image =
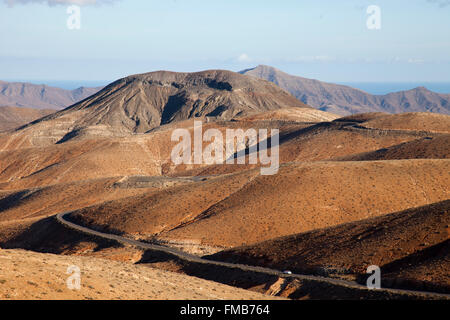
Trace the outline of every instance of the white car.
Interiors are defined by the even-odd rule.
[[[292,271],[287,270],[282,272],[285,274],[292,275]]]

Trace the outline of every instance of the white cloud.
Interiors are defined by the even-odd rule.
[[[236,59],[240,62],[250,62],[251,60],[249,56],[245,53],[242,54]]]
[[[10,7],[11,7],[17,4],[23,5],[28,4],[46,4],[50,6],[59,5],[77,5],[81,6],[94,5],[111,4],[119,0],[4,0],[5,3]]]

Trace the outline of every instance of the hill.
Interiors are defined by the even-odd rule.
[[[309,108],[287,92],[267,81],[253,78],[229,71],[217,70],[212,70],[194,73],[180,73],[161,71],[131,76],[119,80],[109,85],[96,94],[66,109],[34,122],[22,128],[16,135],[25,136],[27,140],[32,136],[46,137],[49,143],[62,142],[84,136],[103,137],[124,136],[136,133],[144,133],[159,126],[192,118],[207,117],[226,120],[254,113],[295,107]]]
[[[217,177],[183,186],[171,188],[153,194],[134,196],[75,211],[71,216],[81,224],[149,239],[176,241],[188,240],[215,247],[229,247],[253,243],[278,237],[382,215],[448,199],[449,160],[403,160],[401,161],[292,163],[281,166],[278,175],[260,177],[258,169]]]
[[[50,114],[57,111],[52,109],[36,109],[20,107],[9,107],[5,106],[0,108],[0,132],[13,129],[35,120]]]
[[[279,149],[280,163],[307,161],[338,160],[383,160],[433,158],[438,159],[445,159],[449,157],[449,144],[450,134],[447,133],[449,125],[450,116],[427,113],[412,113],[391,115],[383,113],[365,113],[336,119],[331,122],[325,121],[316,123],[287,121],[272,121],[264,120],[265,114],[246,117],[227,124],[243,128],[263,126],[280,129],[280,144]],[[243,166],[233,166],[214,165],[195,169],[183,173],[194,175],[207,175],[236,172],[243,169]],[[269,112],[270,116],[275,119],[284,117]],[[287,115],[288,108],[279,111]],[[370,125],[374,119],[379,119],[374,125]],[[247,170],[256,166],[246,165]],[[384,151],[392,148],[388,155]],[[303,109],[296,109],[298,113]],[[393,151],[400,147],[401,150]],[[296,119],[292,115],[290,119]]]
[[[186,128],[193,134],[193,119],[171,123],[160,127],[145,134],[138,134],[121,137],[108,137],[85,135],[57,144],[49,132],[36,130],[33,126],[0,136],[0,188],[7,190],[22,190],[47,185],[92,179],[141,175],[146,176],[159,176],[163,175],[178,176],[205,176],[236,172],[257,167],[257,165],[174,165],[170,157],[171,151],[177,142],[171,141],[171,134],[175,128]],[[448,158],[448,135],[444,132],[427,132],[415,130],[412,124],[405,130],[369,128],[364,127],[364,122],[357,123],[344,119],[338,119],[332,122],[301,122],[324,119],[330,120],[336,117],[310,108],[289,108],[275,111],[271,111],[235,118],[231,121],[209,121],[203,125],[204,130],[212,128],[218,129],[225,135],[226,129],[241,128],[276,128],[280,130],[280,163],[327,160],[364,160],[361,154],[380,151],[409,142],[411,147],[403,146],[403,151],[391,153],[384,158],[381,152],[373,160],[429,158]],[[438,121],[433,114],[425,113],[421,114],[418,129],[424,129],[420,124],[430,118],[435,128],[446,126],[448,116],[440,115]],[[56,125],[47,129],[54,130]],[[403,115],[394,115],[400,119]],[[105,133],[100,130],[99,135]]]
[[[428,137],[406,142],[386,148],[382,148],[375,151],[341,157],[335,158],[336,160],[345,161],[362,161],[385,160],[416,159],[450,159],[450,134],[437,137]]]
[[[363,275],[369,265],[379,265],[382,270],[383,286],[390,286],[450,292],[450,269],[449,248],[450,199],[442,202],[378,217],[327,228],[270,240],[250,246],[235,248],[212,255],[210,259],[253,265],[265,266],[281,270],[290,270],[294,272],[344,276],[349,275]]]
[[[269,66],[260,65],[254,68],[241,71],[240,73],[267,80],[276,84],[289,92],[303,102],[315,108],[337,114],[344,115],[369,112],[386,112],[390,113],[413,112],[430,112],[446,114],[450,114],[450,94],[441,94],[430,91],[423,87],[416,88],[411,90],[392,93],[384,95],[372,95],[361,90],[342,85],[333,84],[291,75]]]
[[[310,108],[285,108],[278,110],[258,113],[247,116],[241,117],[236,118],[235,120],[245,120],[249,121],[262,120],[271,121],[276,120],[296,122],[308,122],[312,123],[319,122],[332,121],[339,118],[337,115],[330,113],[317,110]]]
[[[43,85],[37,85],[29,83],[10,82],[0,81],[0,106],[10,106],[40,109],[55,109],[60,110],[86,98],[99,91],[102,88],[91,88],[81,87],[73,90],[69,90]]]
[[[0,295],[1,300],[77,300],[163,300],[167,299],[176,300],[202,300],[219,299],[236,300],[240,299],[249,300],[281,299],[205,280],[161,270],[152,269],[142,265],[138,265],[89,257],[64,256],[19,250],[0,250],[0,263],[2,270],[0,277],[1,290]],[[73,265],[79,267],[81,272],[80,290],[69,290],[65,282],[71,274],[67,274],[68,267]]]
[[[362,123],[361,126],[368,128],[386,130],[402,130],[421,131],[443,133],[450,133],[450,115],[444,115],[429,113],[423,113],[415,112],[413,113],[405,113],[393,115],[388,115],[378,116]]]

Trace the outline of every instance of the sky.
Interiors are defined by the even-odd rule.
[[[161,1],[145,0],[0,0],[0,79],[27,81],[35,80],[56,81],[110,81],[132,74],[161,70],[184,71],[188,72],[209,69],[225,69],[237,71],[261,64],[271,65],[291,74],[332,82],[450,82],[450,0],[280,0],[276,1],[254,0],[167,0]],[[80,29],[70,29],[67,22],[74,16],[67,8],[74,4],[80,7]],[[366,9],[374,5],[380,9],[379,18]],[[371,23],[379,29],[368,29],[367,20]]]

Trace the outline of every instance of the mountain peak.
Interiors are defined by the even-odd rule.
[[[257,73],[274,72],[282,72],[282,71],[274,67],[268,65],[260,64],[255,67],[247,69],[238,72],[241,74],[254,73],[259,72]]]
[[[418,86],[420,87],[417,87],[411,90],[416,91],[422,91],[431,92],[431,91],[427,89],[427,88],[423,86]]]
[[[302,108],[309,107],[298,100],[293,96],[270,82],[260,79],[225,70],[207,70],[202,72],[187,73],[164,71],[151,72],[129,76],[115,81],[94,95],[64,110],[41,120],[46,121],[56,120],[61,117],[65,119],[75,119],[76,123],[69,123],[66,129],[68,139],[83,134],[97,126],[102,126],[103,133],[107,131],[111,134],[143,133],[164,124],[200,117],[212,117],[224,120],[228,120],[238,116],[250,115],[254,113],[296,107]]]

